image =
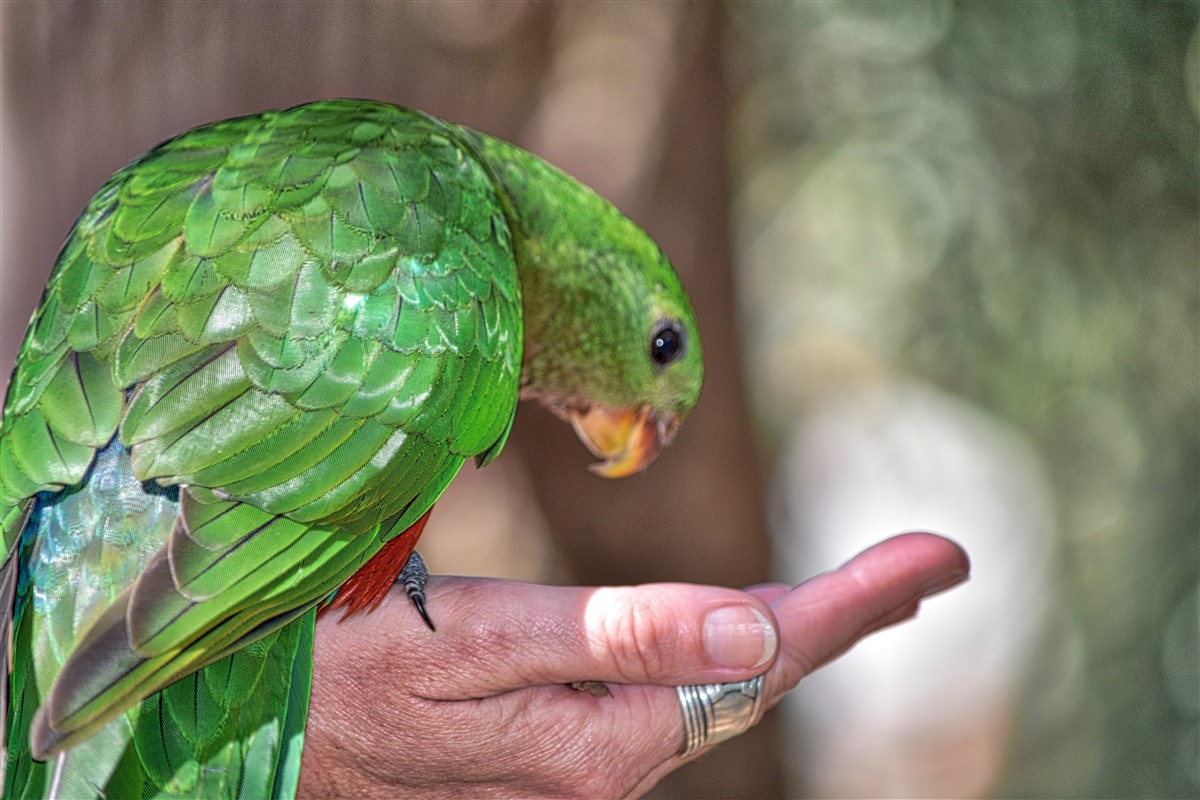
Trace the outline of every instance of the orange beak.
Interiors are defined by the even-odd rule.
[[[579,438],[594,455],[605,460],[590,467],[597,474],[610,478],[625,477],[644,470],[656,457],[673,436],[678,424],[674,415],[661,416],[648,407],[629,409],[616,409],[594,405],[585,411],[570,410],[565,413]]]

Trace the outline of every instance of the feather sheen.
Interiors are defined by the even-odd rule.
[[[418,112],[365,101],[329,101],[201,127],[159,146],[112,177],[95,195],[68,238],[18,360],[0,424],[0,515],[5,547],[0,596],[8,601],[3,631],[11,633],[3,765],[4,796],[287,796],[295,791],[306,715],[315,609],[395,535],[422,517],[467,458],[502,445],[516,401],[522,337],[517,268],[495,183],[457,128]]]
[[[646,466],[699,396],[703,365],[693,312],[675,272],[657,245],[612,205],[528,151],[417,111],[365,100],[329,100],[213,123],[160,144],[112,176],[94,195],[67,236],[18,355],[0,418],[0,640],[7,646],[0,774],[4,798],[290,797],[296,793],[311,678],[316,611],[336,595],[350,612],[369,610],[388,589],[435,503],[468,459],[485,466],[505,447],[520,394],[541,399],[563,414],[591,408],[634,410],[656,440],[621,462],[630,471]],[[661,359],[651,343],[664,324],[682,344]]]

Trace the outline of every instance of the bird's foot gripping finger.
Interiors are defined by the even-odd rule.
[[[429,576],[428,570],[421,556],[414,551],[397,577],[396,581],[402,585],[406,594],[416,608],[421,617],[432,631],[437,631],[426,609],[426,600],[425,589]]]

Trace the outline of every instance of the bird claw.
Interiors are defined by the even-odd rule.
[[[429,576],[428,570],[421,556],[414,550],[396,580],[403,585],[406,594],[430,630],[436,632],[435,626],[426,610],[426,600],[425,589]]]

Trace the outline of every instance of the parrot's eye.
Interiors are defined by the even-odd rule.
[[[657,327],[650,340],[650,355],[656,364],[665,366],[676,360],[682,355],[684,347],[684,332],[678,324],[672,321],[664,321]]]

